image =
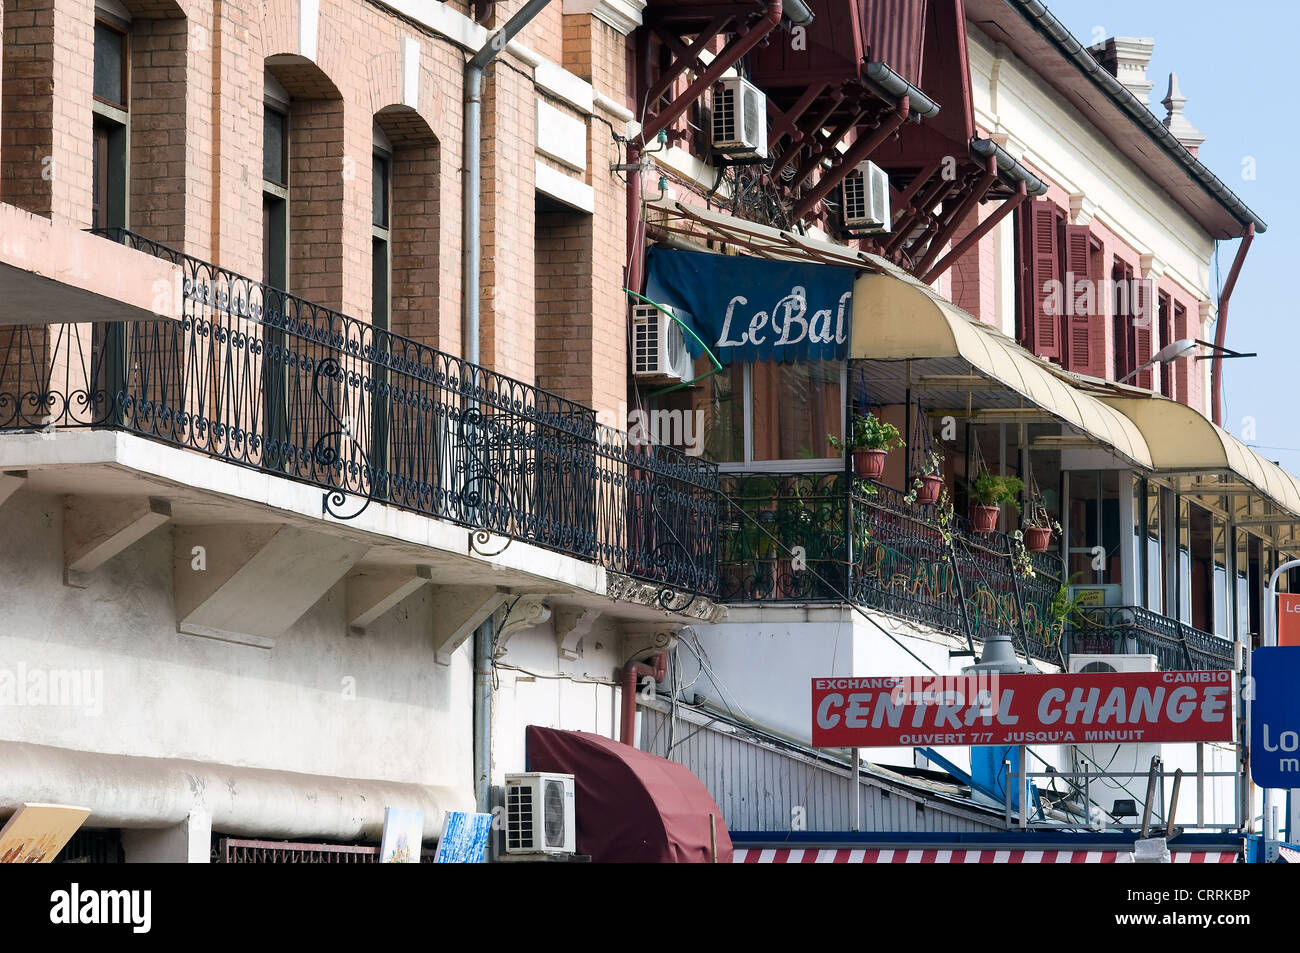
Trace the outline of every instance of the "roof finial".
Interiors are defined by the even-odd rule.
[[[1162,102],[1168,112],[1164,120],[1164,124],[1180,143],[1194,155],[1198,153],[1199,148],[1206,138],[1182,113],[1187,100],[1180,90],[1177,74],[1171,71],[1169,78],[1168,93]]]

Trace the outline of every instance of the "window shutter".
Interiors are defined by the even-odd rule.
[[[1175,362],[1174,375],[1176,383],[1176,394],[1171,396],[1182,403],[1190,405],[1190,390],[1189,369],[1197,364],[1190,357]],[[1187,313],[1185,307],[1175,302],[1173,310],[1174,339],[1182,339],[1193,337],[1188,326]]]
[[[1150,279],[1136,279],[1132,281],[1133,295],[1133,310],[1134,336],[1136,353],[1134,367],[1140,367],[1152,357],[1153,326],[1155,318],[1155,295],[1154,282]],[[1153,385],[1153,369],[1149,367],[1137,374],[1135,382],[1139,387],[1151,389]]]
[[[1038,355],[1059,360],[1063,357],[1059,331],[1061,318],[1057,310],[1062,304],[1059,295],[1049,308],[1048,302],[1052,299],[1052,290],[1060,288],[1060,260],[1057,223],[1061,212],[1053,203],[1041,200],[1034,202],[1030,211],[1030,223],[1028,249],[1030,292],[1026,297],[1031,306],[1027,330],[1027,345],[1032,352]]]
[[[1090,231],[1087,226],[1065,225],[1064,230],[1066,274],[1064,279],[1071,299],[1066,324],[1068,332],[1065,348],[1065,366],[1070,370],[1096,377],[1105,377],[1104,352],[1093,344],[1093,330],[1102,319],[1102,304],[1091,267]]]

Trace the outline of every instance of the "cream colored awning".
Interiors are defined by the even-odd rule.
[[[1261,456],[1190,407],[1163,397],[1153,396],[1148,398],[1101,398],[1105,403],[1121,412],[1136,425],[1143,435],[1150,450],[1154,470],[1178,473],[1230,473],[1259,491],[1261,496],[1300,521],[1300,480]]]
[[[1104,446],[1109,447],[1140,467],[1152,467],[1151,454],[1140,428],[1123,413],[1067,383],[1041,361],[995,329],[976,320],[920,282],[893,268],[890,274],[870,274],[859,277],[854,285],[851,359],[889,360],[958,358],[982,377],[1000,384]]]

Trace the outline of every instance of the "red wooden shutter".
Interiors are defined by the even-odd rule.
[[[1027,250],[1030,263],[1029,274],[1031,286],[1028,298],[1033,312],[1029,315],[1029,348],[1037,355],[1060,360],[1063,356],[1059,330],[1064,299],[1060,293],[1060,259],[1057,225],[1061,210],[1051,202],[1039,200],[1034,202],[1031,211],[1029,246]]]
[[[1087,226],[1066,225],[1064,231],[1066,272],[1064,279],[1070,305],[1066,320],[1068,331],[1066,344],[1065,365],[1068,369],[1091,376],[1105,377],[1104,352],[1094,340],[1094,330],[1100,327],[1104,304],[1100,301],[1095,276],[1092,272],[1090,231]]]
[[[1133,317],[1135,348],[1134,367],[1140,367],[1152,357],[1153,326],[1155,319],[1155,295],[1154,282],[1150,279],[1134,279],[1131,284],[1133,291]],[[1153,385],[1152,369],[1148,367],[1137,374],[1134,382],[1141,388],[1151,389]]]
[[[1176,394],[1171,396],[1182,403],[1190,405],[1190,391],[1189,368],[1195,366],[1195,362],[1190,358],[1185,358],[1175,362]],[[1186,307],[1176,302],[1173,309],[1174,319],[1174,339],[1183,339],[1191,337],[1188,326]]]

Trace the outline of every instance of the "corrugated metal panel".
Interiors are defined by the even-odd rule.
[[[832,763],[817,764],[796,753],[787,752],[733,732],[721,723],[703,726],[678,719],[672,753],[668,753],[668,715],[654,708],[640,707],[642,749],[687,766],[702,781],[720,807],[730,830],[781,831],[795,830],[796,808],[802,808],[802,821],[806,830],[842,831],[850,828],[849,796],[852,782],[844,767]],[[862,779],[863,828],[879,832],[979,832],[1005,829],[994,817],[986,821],[936,800],[889,789],[875,778]]]
[[[913,85],[921,87],[923,42],[925,28],[926,0],[875,0],[865,8],[864,36],[870,59],[884,62]]]

